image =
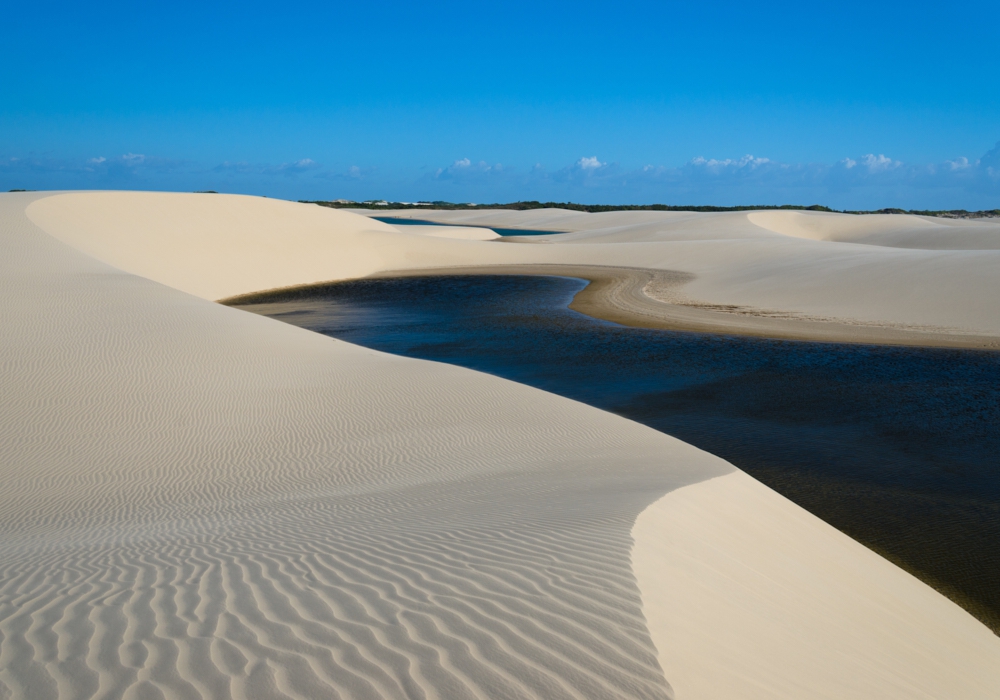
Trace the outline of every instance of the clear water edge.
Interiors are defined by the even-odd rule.
[[[584,316],[567,307],[586,281],[569,277],[484,276],[364,280],[274,293],[239,304],[243,308],[357,344],[397,354],[457,364],[547,390],[631,418],[721,456],[948,595],[997,632],[1000,625],[1000,352],[809,343],[630,328]]]

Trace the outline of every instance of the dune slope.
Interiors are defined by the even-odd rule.
[[[760,317],[779,315],[856,326],[1000,337],[1000,221],[966,222],[903,215],[867,216],[785,211],[703,213],[689,212],[611,212],[592,214],[555,210],[390,212],[395,216],[416,216],[446,223],[566,231],[558,235],[519,239],[525,244],[506,247],[526,249],[517,256],[506,252],[502,262],[616,266],[678,271],[694,276],[682,291],[693,302],[718,308],[733,307],[750,312],[731,315],[735,333],[755,314]],[[464,264],[499,263],[501,258],[493,256]],[[807,327],[800,336],[812,337]],[[849,330],[842,340],[852,340]]]
[[[664,491],[732,469],[722,461],[626,421],[519,385],[452,367],[386,356],[198,299],[82,256],[36,230],[17,210],[24,204],[4,198],[3,310],[7,329],[2,426],[2,643],[0,682],[9,696],[35,698],[101,694],[135,697],[505,697],[665,697],[667,689],[644,623],[629,563],[630,529],[637,514]]]
[[[5,334],[0,359],[4,390],[0,407],[0,697],[246,698],[407,697],[471,698],[732,697],[828,697],[828,678],[841,678],[845,697],[981,697],[1000,684],[1000,641],[963,611],[912,578],[751,480],[752,500],[725,485],[750,481],[721,460],[645,427],[570,401],[475,372],[373,352],[210,302],[221,296],[412,265],[443,264],[481,252],[528,247],[402,233],[344,213],[268,200],[210,195],[83,193],[0,195],[0,306]],[[816,662],[811,666],[782,663],[782,647],[759,648],[747,634],[761,610],[776,611],[767,622]],[[795,596],[752,573],[773,555],[788,559],[774,574],[797,572]],[[757,596],[720,622],[717,603]],[[815,603],[820,612],[805,618],[788,599]],[[676,652],[695,631],[700,640],[693,655]],[[802,530],[794,547],[783,536],[790,525]],[[732,537],[734,530],[755,533],[751,544]],[[836,553],[836,586],[826,580]]]

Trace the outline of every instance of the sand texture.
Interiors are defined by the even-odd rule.
[[[663,669],[678,698],[740,698],[745,700],[875,698],[911,699],[991,697],[999,686],[994,671],[977,672],[995,665],[995,641],[988,642],[953,624],[940,595],[927,586],[903,583],[893,565],[739,471],[667,494],[640,515],[632,532],[637,544],[632,558],[649,627]],[[702,663],[706,657],[716,661],[709,674]],[[958,668],[970,668],[968,675],[955,675]]]
[[[705,331],[728,332],[808,339],[1000,348],[1000,221],[962,221],[905,215],[853,215],[787,211],[705,213],[683,212],[613,212],[594,214],[556,210],[526,211],[399,211],[390,215],[460,224],[566,231],[560,235],[504,239],[505,244],[524,250],[470,260],[464,264],[561,264],[681,272],[691,276],[681,291],[659,301],[688,308],[654,310],[650,303],[630,303],[631,311],[623,316],[621,304],[605,303],[605,311],[595,315],[624,322],[660,317],[662,327],[673,327],[671,319],[690,317],[693,309]],[[926,339],[904,338],[898,334],[926,334]]]
[[[318,207],[248,197],[138,193],[0,194],[0,309],[4,331],[0,360],[0,698],[826,698],[991,698],[1000,684],[1000,639],[950,601],[712,455],[629,421],[562,398],[469,370],[374,352],[215,303],[216,298],[406,268],[516,262],[527,251],[560,248],[428,236]]]
[[[993,350],[1000,349],[1000,337],[931,327],[806,316],[800,313],[771,311],[736,305],[717,305],[691,300],[684,290],[695,277],[685,272],[592,265],[558,265],[546,264],[512,265],[501,264],[396,270],[373,274],[369,278],[391,278],[423,276],[506,275],[568,276],[588,280],[590,284],[574,296],[570,308],[593,317],[635,327],[822,342],[859,343],[912,346],[969,348]],[[235,297],[226,303],[266,303],[272,291]]]

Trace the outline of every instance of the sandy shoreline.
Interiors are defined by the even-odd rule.
[[[780,318],[750,307],[724,307],[685,299],[682,288],[694,278],[691,274],[662,270],[598,266],[532,264],[447,267],[382,271],[362,279],[382,279],[400,277],[483,275],[519,275],[562,276],[587,280],[589,284],[574,297],[570,308],[595,318],[634,327],[817,342],[1000,350],[1000,337],[963,333],[947,329],[903,328],[873,323],[839,323],[835,321],[790,317]],[[272,294],[285,295],[296,288],[305,293],[321,285],[270,290],[219,300],[222,304],[262,303]],[[652,286],[662,293],[662,298],[655,298],[647,291]]]
[[[406,232],[347,213],[260,198],[217,195],[95,192],[0,194],[0,310],[6,339],[0,350],[4,389],[0,409],[0,696],[18,699],[103,694],[126,698],[515,697],[560,698],[991,698],[1000,684],[1000,639],[950,600],[712,455],[617,416],[481,373],[374,352],[215,303],[215,299],[400,270],[544,263],[680,269],[696,276],[692,297],[716,304],[732,287],[751,307],[932,325],[968,298],[959,326],[993,330],[992,303],[968,296],[992,285],[992,257],[881,252],[794,241],[738,218],[697,218],[746,236],[745,245],[696,240],[702,227],[675,246],[662,230],[601,232],[630,242],[515,245]],[[887,292],[873,308],[859,306],[848,283],[877,265],[891,281],[915,279],[933,263],[930,287],[947,291],[938,307]],[[848,290],[833,302],[824,301],[832,284]]]
[[[626,268],[691,275],[683,289],[671,289],[665,299],[676,307],[666,311],[644,297],[658,294],[623,293],[594,314],[618,313],[638,326],[669,313],[670,324],[707,330],[731,325],[734,332],[821,340],[984,347],[1000,340],[1000,324],[993,299],[1000,297],[1000,284],[994,271],[1000,263],[1000,223],[944,223],[924,217],[887,215],[859,216],[793,212],[699,214],[687,212],[611,212],[593,215],[555,210],[523,211],[431,212],[426,216],[454,224],[561,229],[569,232],[550,236],[502,239],[504,251],[480,255],[475,265],[549,264],[582,267]]]

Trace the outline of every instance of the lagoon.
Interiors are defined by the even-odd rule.
[[[562,277],[479,275],[361,280],[243,298],[239,307],[376,350],[464,366],[550,391],[628,417],[720,456],[948,595],[996,631],[1000,631],[1000,383],[1000,353],[944,349],[809,343],[631,328],[591,318],[567,308],[586,281]]]
[[[478,224],[472,224],[442,223],[425,220],[397,217],[372,217],[373,219],[393,225],[400,226],[420,225],[421,226],[454,226],[463,227],[467,226],[479,228],[488,228],[492,230],[502,237],[519,236],[537,236],[558,234],[564,232],[558,231],[535,229],[523,229],[488,227]]]

